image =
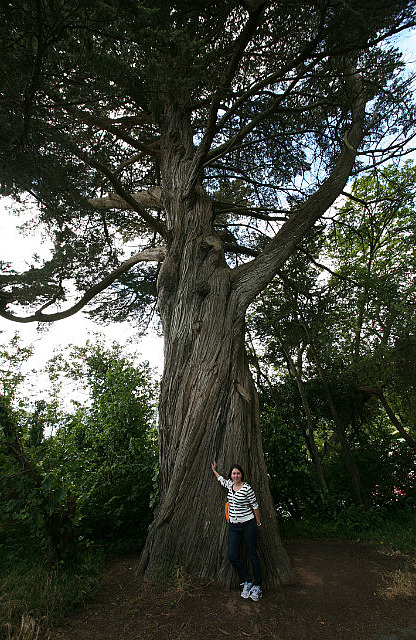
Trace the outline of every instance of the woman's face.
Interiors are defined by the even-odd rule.
[[[242,475],[239,469],[233,468],[231,474],[231,478],[233,482],[239,484],[242,480]]]

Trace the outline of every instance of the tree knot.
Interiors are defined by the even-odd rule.
[[[201,244],[201,248],[205,249],[206,250],[214,249],[214,251],[220,252],[222,249],[222,244],[220,240],[217,236],[213,235],[209,235],[204,237]]]
[[[245,388],[243,385],[242,385],[237,381],[235,381],[235,387],[237,391],[243,398],[247,403],[251,403],[251,397],[249,393]]]
[[[197,334],[197,337],[200,333],[202,329],[203,323],[202,319],[198,319],[194,321],[193,326],[193,330],[196,336]]]

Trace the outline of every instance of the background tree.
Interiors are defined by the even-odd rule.
[[[292,417],[284,421],[286,425],[293,423],[294,428],[299,427],[303,435],[304,443],[313,462],[316,474],[326,499],[331,500],[323,470],[318,449],[315,440],[315,425],[305,384],[305,375],[306,353],[310,340],[305,328],[305,319],[301,317],[299,309],[299,299],[305,291],[310,298],[313,291],[319,292],[316,281],[321,271],[311,264],[312,256],[322,250],[322,239],[315,237],[306,240],[296,254],[286,263],[284,270],[280,271],[279,275],[259,297],[250,310],[249,323],[260,347],[260,358],[253,343],[250,355],[256,364],[258,374],[257,383],[262,393],[267,399],[266,405],[283,403],[283,398],[287,393],[287,401],[293,394],[293,390],[283,385],[279,393],[276,387],[276,380],[283,380],[288,374],[296,383],[302,406],[302,412],[296,410],[297,401],[289,402],[291,409],[286,415],[292,413]],[[312,324],[313,305],[309,305],[308,319]],[[265,373],[271,369],[273,376],[273,380]]]
[[[114,549],[141,547],[151,518],[150,501],[155,502],[155,478],[157,474],[157,449],[155,399],[157,388],[147,364],[134,365],[132,357],[123,355],[119,345],[106,348],[98,341],[57,356],[49,363],[49,372],[57,388],[60,379],[76,382],[78,400],[74,400],[74,410],[55,409],[60,402],[35,401],[33,408],[23,409],[16,397],[14,409],[2,396],[0,422],[0,483],[3,500],[0,512],[1,542],[13,547],[28,537],[43,548],[47,547],[51,558],[71,559],[87,543],[98,543]]]
[[[416,169],[410,161],[400,168],[391,165],[366,175],[354,183],[349,200],[341,209],[333,221],[328,238],[327,253],[341,277],[329,283],[338,299],[338,332],[346,354],[354,369],[357,385],[364,393],[379,399],[389,418],[410,447],[416,450],[415,423],[414,367],[411,356],[415,333],[415,257],[413,249],[415,240],[416,224],[414,209],[416,193]],[[353,317],[346,310],[352,306],[355,310]]]
[[[44,224],[53,243],[53,258],[19,275],[5,264],[1,293],[1,315],[12,320],[49,322],[66,317],[96,300],[90,311],[103,314],[103,304],[117,298],[115,315],[120,318],[123,302],[127,312],[139,314],[139,302],[148,302],[157,276],[158,305],[165,341],[165,365],[159,413],[160,502],[142,557],[142,569],[150,575],[157,565],[173,561],[198,574],[229,580],[231,575],[224,551],[225,532],[218,505],[221,489],[212,483],[208,464],[215,457],[221,470],[238,459],[261,498],[264,525],[260,550],[269,586],[292,579],[288,560],[279,540],[263,457],[257,398],[244,350],[244,322],[247,307],[275,275],[302,238],[341,193],[352,171],[370,157],[381,163],[386,153],[401,153],[411,133],[413,118],[408,82],[402,80],[400,54],[384,45],[386,38],[414,24],[413,5],[407,2],[286,2],[264,1],[208,3],[96,2],[80,3],[49,1],[4,3],[1,68],[3,90],[1,103],[2,193],[19,199],[29,194],[39,206],[35,218]],[[216,202],[212,194],[237,179],[247,188],[229,189],[230,201]],[[140,249],[128,258],[123,245],[127,240]],[[74,304],[69,300],[73,284],[81,295]],[[156,270],[138,266],[149,260],[161,264]],[[30,305],[29,315],[21,315],[21,306]],[[265,248],[257,252],[259,235]],[[17,80],[9,72],[20,69]]]
[[[267,347],[263,356],[269,365],[282,359],[286,365],[290,376],[296,381],[303,409],[303,416],[294,418],[294,425],[307,423],[303,428],[305,443],[315,466],[318,478],[328,500],[330,496],[315,439],[315,427],[306,386],[311,379],[319,382],[313,389],[322,399],[326,408],[326,421],[331,424],[330,433],[332,438],[339,442],[357,505],[366,506],[359,474],[345,431],[350,419],[348,396],[346,408],[334,396],[334,390],[329,379],[334,377],[334,370],[339,359],[333,356],[336,349],[336,336],[329,331],[331,306],[335,299],[325,293],[325,286],[316,281],[320,274],[316,267],[308,267],[307,262],[311,250],[316,253],[319,244],[309,242],[308,251],[290,260],[279,275],[279,279],[264,292],[255,306],[252,316],[252,321],[257,335]],[[336,395],[348,394],[348,387],[340,382],[337,387]]]
[[[132,357],[123,355],[120,345],[114,344],[106,349],[99,341],[81,348],[74,347],[66,356],[62,354],[50,363],[50,375],[72,379],[85,393],[86,401],[76,401],[76,411],[72,414],[66,415],[48,447],[47,464],[65,470],[66,482],[72,486],[77,500],[78,515],[82,520],[81,528],[83,537],[115,547],[127,545],[141,548],[151,518],[150,504],[158,471],[157,458],[156,408],[157,386],[152,379],[148,363],[135,364]]]
[[[318,443],[320,461],[339,504],[349,500],[349,485],[355,476],[349,471],[350,481],[342,469],[337,450],[341,427],[356,468],[358,488],[355,492],[357,502],[372,505],[414,504],[414,479],[413,470],[415,414],[412,410],[414,382],[410,361],[412,337],[414,332],[414,258],[413,253],[415,180],[413,164],[407,163],[400,168],[389,166],[369,173],[354,183],[348,200],[330,219],[326,244],[313,238],[288,261],[279,276],[258,299],[250,315],[252,333],[264,346],[256,370],[261,370],[263,379],[267,379],[265,372],[269,370],[269,388],[260,385],[267,399],[266,422],[276,425],[284,423],[281,440],[289,424],[294,432],[301,423],[309,456],[313,459],[310,434]],[[297,409],[287,372],[297,381],[303,410]],[[396,366],[403,356],[403,344],[409,344],[410,352],[400,371]],[[323,279],[322,263],[330,264]]]
[[[18,540],[22,541],[29,532],[42,543],[46,543],[47,554],[50,558],[63,560],[69,553],[73,554],[76,550],[74,520],[76,509],[76,501],[69,487],[55,470],[43,469],[39,447],[30,446],[25,430],[19,420],[19,415],[14,412],[7,397],[0,396],[0,483],[3,497],[0,518],[2,525],[2,539],[10,539],[16,544],[15,534],[18,530]]]
[[[0,393],[10,401],[14,398],[18,389],[24,378],[22,368],[33,353],[32,347],[23,346],[19,335],[16,333],[10,341],[8,345],[0,344]]]

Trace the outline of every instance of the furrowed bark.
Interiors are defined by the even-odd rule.
[[[175,229],[160,273],[158,284],[159,306],[165,338],[165,367],[161,389],[159,433],[160,455],[160,502],[141,557],[141,570],[150,577],[160,565],[181,565],[190,573],[232,584],[235,580],[226,552],[227,529],[224,514],[225,495],[211,471],[211,463],[215,458],[221,471],[228,476],[229,467],[236,463],[242,464],[259,500],[263,524],[260,537],[260,552],[268,588],[292,581],[293,575],[288,557],[280,541],[274,507],[269,489],[262,447],[257,395],[247,363],[244,346],[244,319],[238,294],[232,287],[231,272],[225,261],[222,245],[212,229],[212,203],[201,187],[195,188],[192,198],[183,198],[181,188],[187,181],[192,165],[192,137],[184,128],[178,113],[170,112],[162,166],[164,202],[169,229]],[[177,129],[182,127],[180,140],[188,140],[188,145],[179,149],[171,142],[178,139]]]
[[[182,326],[186,310],[177,300],[173,319],[163,319],[169,326],[170,341],[166,344],[166,365],[161,392],[160,419],[160,485],[161,501],[142,556],[142,569],[150,576],[159,564],[173,563],[182,565],[192,573],[232,584],[233,575],[227,559],[226,546],[226,527],[224,512],[225,495],[212,474],[210,464],[215,458],[224,475],[228,475],[229,468],[238,461],[246,470],[247,476],[259,499],[263,525],[261,532],[260,549],[268,587],[291,581],[292,575],[289,561],[279,539],[275,512],[269,489],[262,447],[257,396],[247,363],[244,348],[244,322],[234,314],[236,304],[226,268],[210,278],[209,290],[195,307],[187,327]],[[185,352],[180,345],[182,339],[188,344]]]

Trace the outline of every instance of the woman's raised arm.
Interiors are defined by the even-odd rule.
[[[220,474],[217,471],[217,465],[216,461],[213,461],[211,465],[212,470],[218,480],[219,476],[220,478]]]

